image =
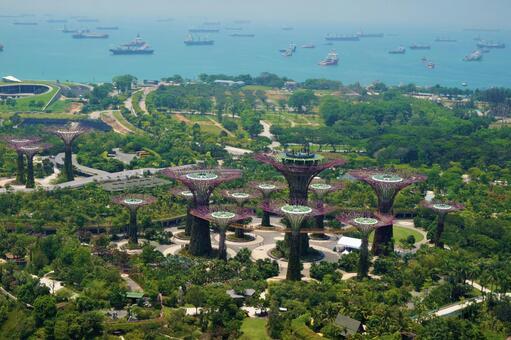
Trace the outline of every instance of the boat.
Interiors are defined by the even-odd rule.
[[[79,30],[67,29],[67,28],[65,25],[64,28],[60,31],[63,33],[77,33],[78,31]]]
[[[255,34],[245,33],[234,33],[229,35],[232,37],[244,37],[251,38],[255,37]]]
[[[463,82],[462,81],[461,86],[465,87],[469,85],[465,82]]]
[[[360,37],[356,35],[334,35],[328,34],[325,38],[325,40],[330,41],[359,41],[360,39]]]
[[[477,47],[480,48],[491,48],[502,49],[506,47],[507,46],[503,43],[488,41],[481,40],[477,43]]]
[[[45,21],[48,23],[67,23],[67,20],[65,19],[50,19]]]
[[[384,33],[370,33],[358,32],[357,35],[358,37],[363,38],[382,38],[384,37]]]
[[[205,39],[198,37],[197,38],[190,34],[186,40],[184,41],[185,45],[190,46],[194,46],[213,45],[215,40]]]
[[[87,23],[92,23],[99,22],[99,20],[97,19],[93,19],[83,18],[81,19],[77,19],[78,22]]]
[[[456,39],[446,38],[437,37],[435,40],[435,42],[444,42],[448,43],[457,42],[457,40]]]
[[[294,29],[293,27],[289,26],[286,26],[282,27],[282,30],[286,31],[290,31]]]
[[[301,46],[301,48],[310,49],[316,48],[315,47],[315,45],[311,44],[305,44]]]
[[[99,26],[95,28],[98,30],[117,30],[120,28],[117,26]]]
[[[217,33],[221,30],[213,28],[212,28],[197,28],[193,29],[189,29],[188,31],[191,33]]]
[[[428,69],[433,69],[435,68],[435,64],[432,62],[428,62],[427,61],[426,66]]]
[[[35,26],[39,24],[36,22],[14,22],[13,25],[22,26]]]
[[[483,55],[482,51],[478,50],[476,50],[471,53],[463,58],[463,61],[468,61],[466,62],[475,61],[481,61],[483,57]]]
[[[230,31],[241,31],[244,29],[241,27],[226,27],[223,29]]]
[[[405,54],[406,52],[406,48],[401,46],[397,48],[389,51],[388,53],[391,54]]]
[[[431,48],[431,46],[429,45],[422,45],[418,44],[414,44],[409,47],[412,50],[430,50]]]
[[[105,39],[109,37],[109,35],[105,33],[102,33],[92,32],[88,30],[82,30],[84,31],[80,31],[72,35],[72,38],[75,39]]]
[[[327,57],[319,62],[319,65],[322,66],[334,66],[338,64],[339,59],[338,55],[335,51],[331,51],[327,56]]]
[[[116,48],[110,49],[110,51],[115,55],[144,55],[153,54],[154,50],[144,41],[143,41],[138,34],[137,37],[129,43],[123,44]]]
[[[288,49],[283,50],[281,53],[282,56],[289,57],[293,55],[293,51],[292,50],[288,48]]]

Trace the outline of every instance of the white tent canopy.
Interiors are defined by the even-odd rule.
[[[362,241],[361,239],[343,236],[341,236],[338,241],[337,244],[337,248],[342,249],[347,249],[345,248],[353,249],[357,249],[357,250],[361,248]]]
[[[2,78],[3,81],[8,82],[20,83],[22,81],[13,76],[6,76]]]

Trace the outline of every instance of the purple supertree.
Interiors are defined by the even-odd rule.
[[[444,230],[446,216],[448,213],[460,211],[464,209],[464,205],[456,202],[450,201],[445,202],[437,201],[427,201],[425,200],[421,202],[422,206],[433,211],[438,215],[437,220],[437,225],[435,233],[433,240],[434,245],[439,248],[443,248],[444,246],[443,242],[441,241],[441,237]]]
[[[268,181],[263,182],[250,182],[249,185],[252,189],[258,191],[261,195],[263,200],[263,204],[267,204],[271,201],[271,197],[274,192],[282,190],[282,184],[278,182]],[[271,227],[270,216],[269,212],[263,210],[263,214],[261,222],[261,227]]]
[[[251,191],[241,188],[237,189],[231,189],[222,191],[223,196],[230,200],[234,202],[238,207],[243,208],[246,203],[250,200],[254,198],[254,194]],[[245,238],[244,229],[240,228],[235,228],[235,234],[236,238],[241,239]]]
[[[347,162],[343,159],[337,159],[327,160],[320,155],[311,152],[306,148],[301,152],[285,152],[273,154],[257,154],[253,157],[260,162],[268,164],[272,166],[284,176],[288,184],[289,190],[289,199],[292,201],[307,201],[309,186],[313,178],[326,169],[342,165]],[[301,237],[302,244],[300,248],[303,255],[309,251],[309,239],[307,234],[303,234]]]
[[[314,182],[309,185],[309,190],[313,192],[316,198],[316,203],[319,208],[323,208],[324,204],[324,199],[327,194],[333,192],[341,190],[345,187],[343,183],[332,183]],[[320,229],[324,229],[324,215],[320,215],[316,217],[316,228]],[[314,239],[328,239],[328,236],[323,233],[315,233],[310,236]]]
[[[294,200],[296,201],[270,203],[263,205],[263,209],[277,215],[285,217],[288,222],[290,228],[289,251],[288,266],[286,275],[286,279],[295,281],[299,281],[301,278],[301,266],[300,257],[301,253],[300,249],[301,245],[301,239],[300,237],[303,232],[302,227],[304,220],[326,213],[323,209],[319,209],[308,205],[306,201]]]
[[[226,237],[226,231],[228,227],[237,222],[245,220],[253,216],[253,210],[239,207],[216,206],[210,207],[203,206],[191,210],[191,214],[199,219],[206,220],[218,227],[219,231],[219,246],[218,255],[219,259],[227,260]]]
[[[392,224],[393,217],[389,215],[376,214],[369,212],[350,212],[337,217],[337,220],[346,225],[350,225],[358,229],[362,235],[362,242],[359,257],[359,263],[357,277],[360,279],[367,277],[369,270],[369,255],[368,242],[369,234],[374,230]]]
[[[187,203],[187,213],[186,218],[184,235],[189,238],[191,234],[191,230],[193,219],[193,215],[191,215],[190,210],[192,209],[193,203],[193,194],[188,188],[180,187],[176,187],[171,190],[171,193],[176,197],[186,201]]]
[[[72,161],[72,147],[74,140],[81,135],[90,131],[90,128],[84,127],[78,124],[74,124],[66,127],[54,127],[48,128],[48,131],[54,134],[60,138],[64,143],[65,147],[64,168],[64,174],[67,181],[72,181],[74,178],[73,168]]]
[[[20,145],[16,146],[17,152],[20,152],[26,156],[27,160],[27,169],[26,188],[34,188],[35,184],[33,164],[33,159],[35,155],[42,152],[47,149],[51,147],[49,144],[42,144],[34,144]]]
[[[16,184],[25,184],[26,182],[24,164],[24,153],[18,148],[21,146],[34,144],[40,142],[42,138],[36,137],[28,137],[10,136],[6,136],[2,138],[2,139],[9,144],[10,147],[16,150],[17,154],[17,163]]]
[[[206,169],[202,169],[188,166],[186,167],[177,167],[164,169],[161,173],[166,176],[180,182],[188,188],[193,193],[192,208],[205,207],[209,206],[209,200],[212,193],[216,187],[225,182],[234,180],[240,178],[242,174],[241,170],[233,169],[224,169],[220,168]],[[192,255],[199,256],[206,255],[211,252],[211,242],[209,230],[209,221],[194,217],[192,226],[189,250]]]
[[[138,244],[138,236],[137,215],[138,209],[145,206],[152,204],[156,202],[156,198],[152,196],[148,195],[140,194],[126,194],[113,197],[112,200],[114,203],[125,207],[129,210],[130,216],[128,228],[128,233],[129,243],[134,244]]]
[[[403,170],[393,169],[359,169],[348,172],[351,176],[370,185],[376,193],[378,200],[378,212],[384,215],[392,214],[394,200],[399,191],[412,184],[425,181],[428,178],[424,175],[418,174]],[[373,253],[377,255],[383,254],[387,254],[393,251],[392,236],[393,238],[393,226],[392,223],[387,226],[378,228],[375,232],[373,247]]]

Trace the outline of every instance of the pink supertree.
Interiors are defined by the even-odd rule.
[[[261,195],[263,200],[263,204],[271,202],[271,197],[274,192],[280,191],[284,188],[280,182],[270,181],[266,181],[262,182],[256,181],[258,182],[250,182],[249,185],[252,189],[258,191]],[[270,216],[269,212],[263,210],[263,214],[261,222],[261,226],[266,227],[271,227]]]
[[[325,196],[329,193],[341,190],[345,187],[344,183],[337,182],[327,183],[321,182],[317,182],[313,181],[309,186],[309,190],[313,192],[316,199],[316,203],[319,209],[324,206],[324,202]],[[324,228],[324,215],[320,215],[316,217],[316,226],[319,230]],[[314,239],[328,239],[328,236],[323,233],[315,233],[310,236]]]
[[[191,233],[191,229],[193,221],[193,217],[190,213],[190,211],[193,207],[193,194],[188,188],[182,187],[176,187],[172,189],[171,188],[171,192],[174,197],[184,200],[187,202],[187,213],[186,218],[184,235],[188,237],[190,237]]]
[[[259,153],[253,157],[260,162],[268,164],[272,166],[284,176],[288,184],[289,190],[289,199],[293,201],[307,201],[309,186],[313,178],[326,169],[344,165],[347,162],[343,159],[334,159],[328,160],[319,154],[311,153],[306,149],[301,152],[286,152],[271,154],[265,154]],[[309,239],[307,234],[303,234],[301,237],[302,244],[300,248],[303,255],[309,251]]]
[[[450,201],[443,202],[434,200],[435,201],[427,201],[425,200],[421,202],[422,206],[433,211],[438,215],[437,220],[437,226],[434,237],[433,242],[435,247],[442,248],[445,246],[441,240],[441,237],[444,230],[445,224],[445,219],[447,214],[452,212],[456,212],[460,211],[464,209],[464,205],[456,202]]]
[[[42,152],[47,149],[51,147],[51,144],[39,143],[38,144],[34,144],[20,145],[16,146],[17,152],[20,152],[26,156],[27,160],[27,169],[26,188],[34,188],[35,186],[34,172],[33,163],[33,159],[35,155]]]
[[[387,225],[392,224],[393,217],[389,215],[382,215],[377,213],[367,212],[350,212],[337,217],[337,220],[346,225],[350,225],[358,229],[362,235],[362,242],[359,257],[359,263],[357,275],[359,279],[367,277],[369,270],[369,260],[368,239],[371,232]]]
[[[277,215],[285,217],[288,222],[290,228],[289,251],[288,266],[286,275],[286,279],[295,281],[299,281],[301,278],[301,264],[300,260],[301,250],[300,252],[301,242],[300,236],[302,233],[302,225],[305,220],[325,213],[325,209],[320,209],[308,205],[306,201],[294,200],[287,202],[272,202],[264,205],[263,209]]]
[[[415,183],[424,181],[428,178],[424,175],[418,174],[408,171],[396,169],[359,169],[348,172],[351,176],[370,185],[376,193],[378,200],[378,212],[385,215],[392,214],[393,206],[396,195],[404,188]],[[387,254],[393,251],[392,236],[393,238],[393,224],[387,226],[378,228],[375,232],[373,247],[373,251],[376,255]]]
[[[65,147],[64,166],[64,174],[67,181],[71,181],[74,179],[74,175],[72,161],[72,151],[73,141],[81,135],[90,131],[92,129],[85,127],[81,126],[78,124],[72,124],[66,127],[51,127],[46,130],[54,134],[60,138],[64,143]]]
[[[24,153],[18,148],[21,146],[35,144],[41,141],[41,138],[32,136],[31,137],[13,136],[5,136],[1,138],[10,145],[10,147],[16,150],[17,154],[17,163],[16,184],[26,184],[24,161]]]
[[[191,166],[185,167],[177,167],[165,169],[160,173],[181,183],[187,187],[193,193],[192,206],[194,208],[209,206],[209,200],[213,190],[223,183],[240,178],[242,174],[241,170],[217,168],[205,169]],[[211,251],[211,241],[209,231],[209,221],[195,217],[193,220],[189,249],[190,253],[196,256],[208,255]]]
[[[116,204],[120,205],[128,209],[130,213],[130,216],[128,228],[128,236],[130,244],[138,244],[138,233],[137,216],[138,210],[142,207],[152,204],[156,202],[156,198],[150,195],[138,194],[126,194],[122,195],[119,195],[112,198],[112,202]]]
[[[203,220],[206,220],[218,227],[219,233],[219,246],[218,257],[223,260],[227,260],[226,237],[226,232],[227,228],[237,222],[245,220],[253,216],[253,211],[250,209],[238,207],[220,206],[216,206],[206,207],[204,206],[190,210],[192,215]]]

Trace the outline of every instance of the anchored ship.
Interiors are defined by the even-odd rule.
[[[471,53],[463,58],[463,61],[469,61],[467,62],[474,61],[481,61],[483,57],[483,52],[479,50],[476,50]]]
[[[429,45],[422,45],[418,44],[414,44],[409,47],[412,50],[430,50],[431,48],[431,46]]]
[[[212,45],[214,44],[214,40],[200,38],[200,37],[195,38],[194,36],[190,34],[186,40],[184,41],[185,45],[190,46],[197,46],[208,45]]]
[[[456,39],[446,38],[437,37],[435,40],[435,42],[457,42],[457,40]]]
[[[319,62],[319,65],[322,66],[333,66],[338,64],[339,59],[338,55],[335,51],[331,51],[327,56],[327,57]]]
[[[105,33],[102,33],[92,32],[88,30],[83,30],[85,31],[80,31],[72,35],[72,38],[77,39],[105,39],[109,37],[109,35]]]
[[[153,54],[154,50],[144,41],[143,41],[138,34],[137,37],[132,41],[126,44],[121,45],[118,47],[109,50],[115,55],[144,55]]]
[[[405,54],[406,52],[406,48],[405,48],[401,46],[397,48],[389,51],[388,53],[391,54]]]
[[[325,40],[330,41],[359,41],[360,39],[361,38],[357,35],[337,35],[328,34],[325,38]]]
[[[315,45],[313,44],[305,44],[300,47],[302,48],[311,49],[315,48]]]
[[[255,36],[255,34],[245,33],[234,33],[229,35],[232,37],[241,37],[254,38]]]
[[[358,37],[363,38],[382,38],[384,37],[384,33],[370,33],[358,32],[357,35]]]
[[[208,28],[197,28],[193,29],[189,29],[188,31],[191,33],[217,33],[221,30],[218,29]]]
[[[477,43],[477,47],[482,48],[491,48],[502,49],[506,47],[507,46],[503,43],[488,41],[481,40]]]

